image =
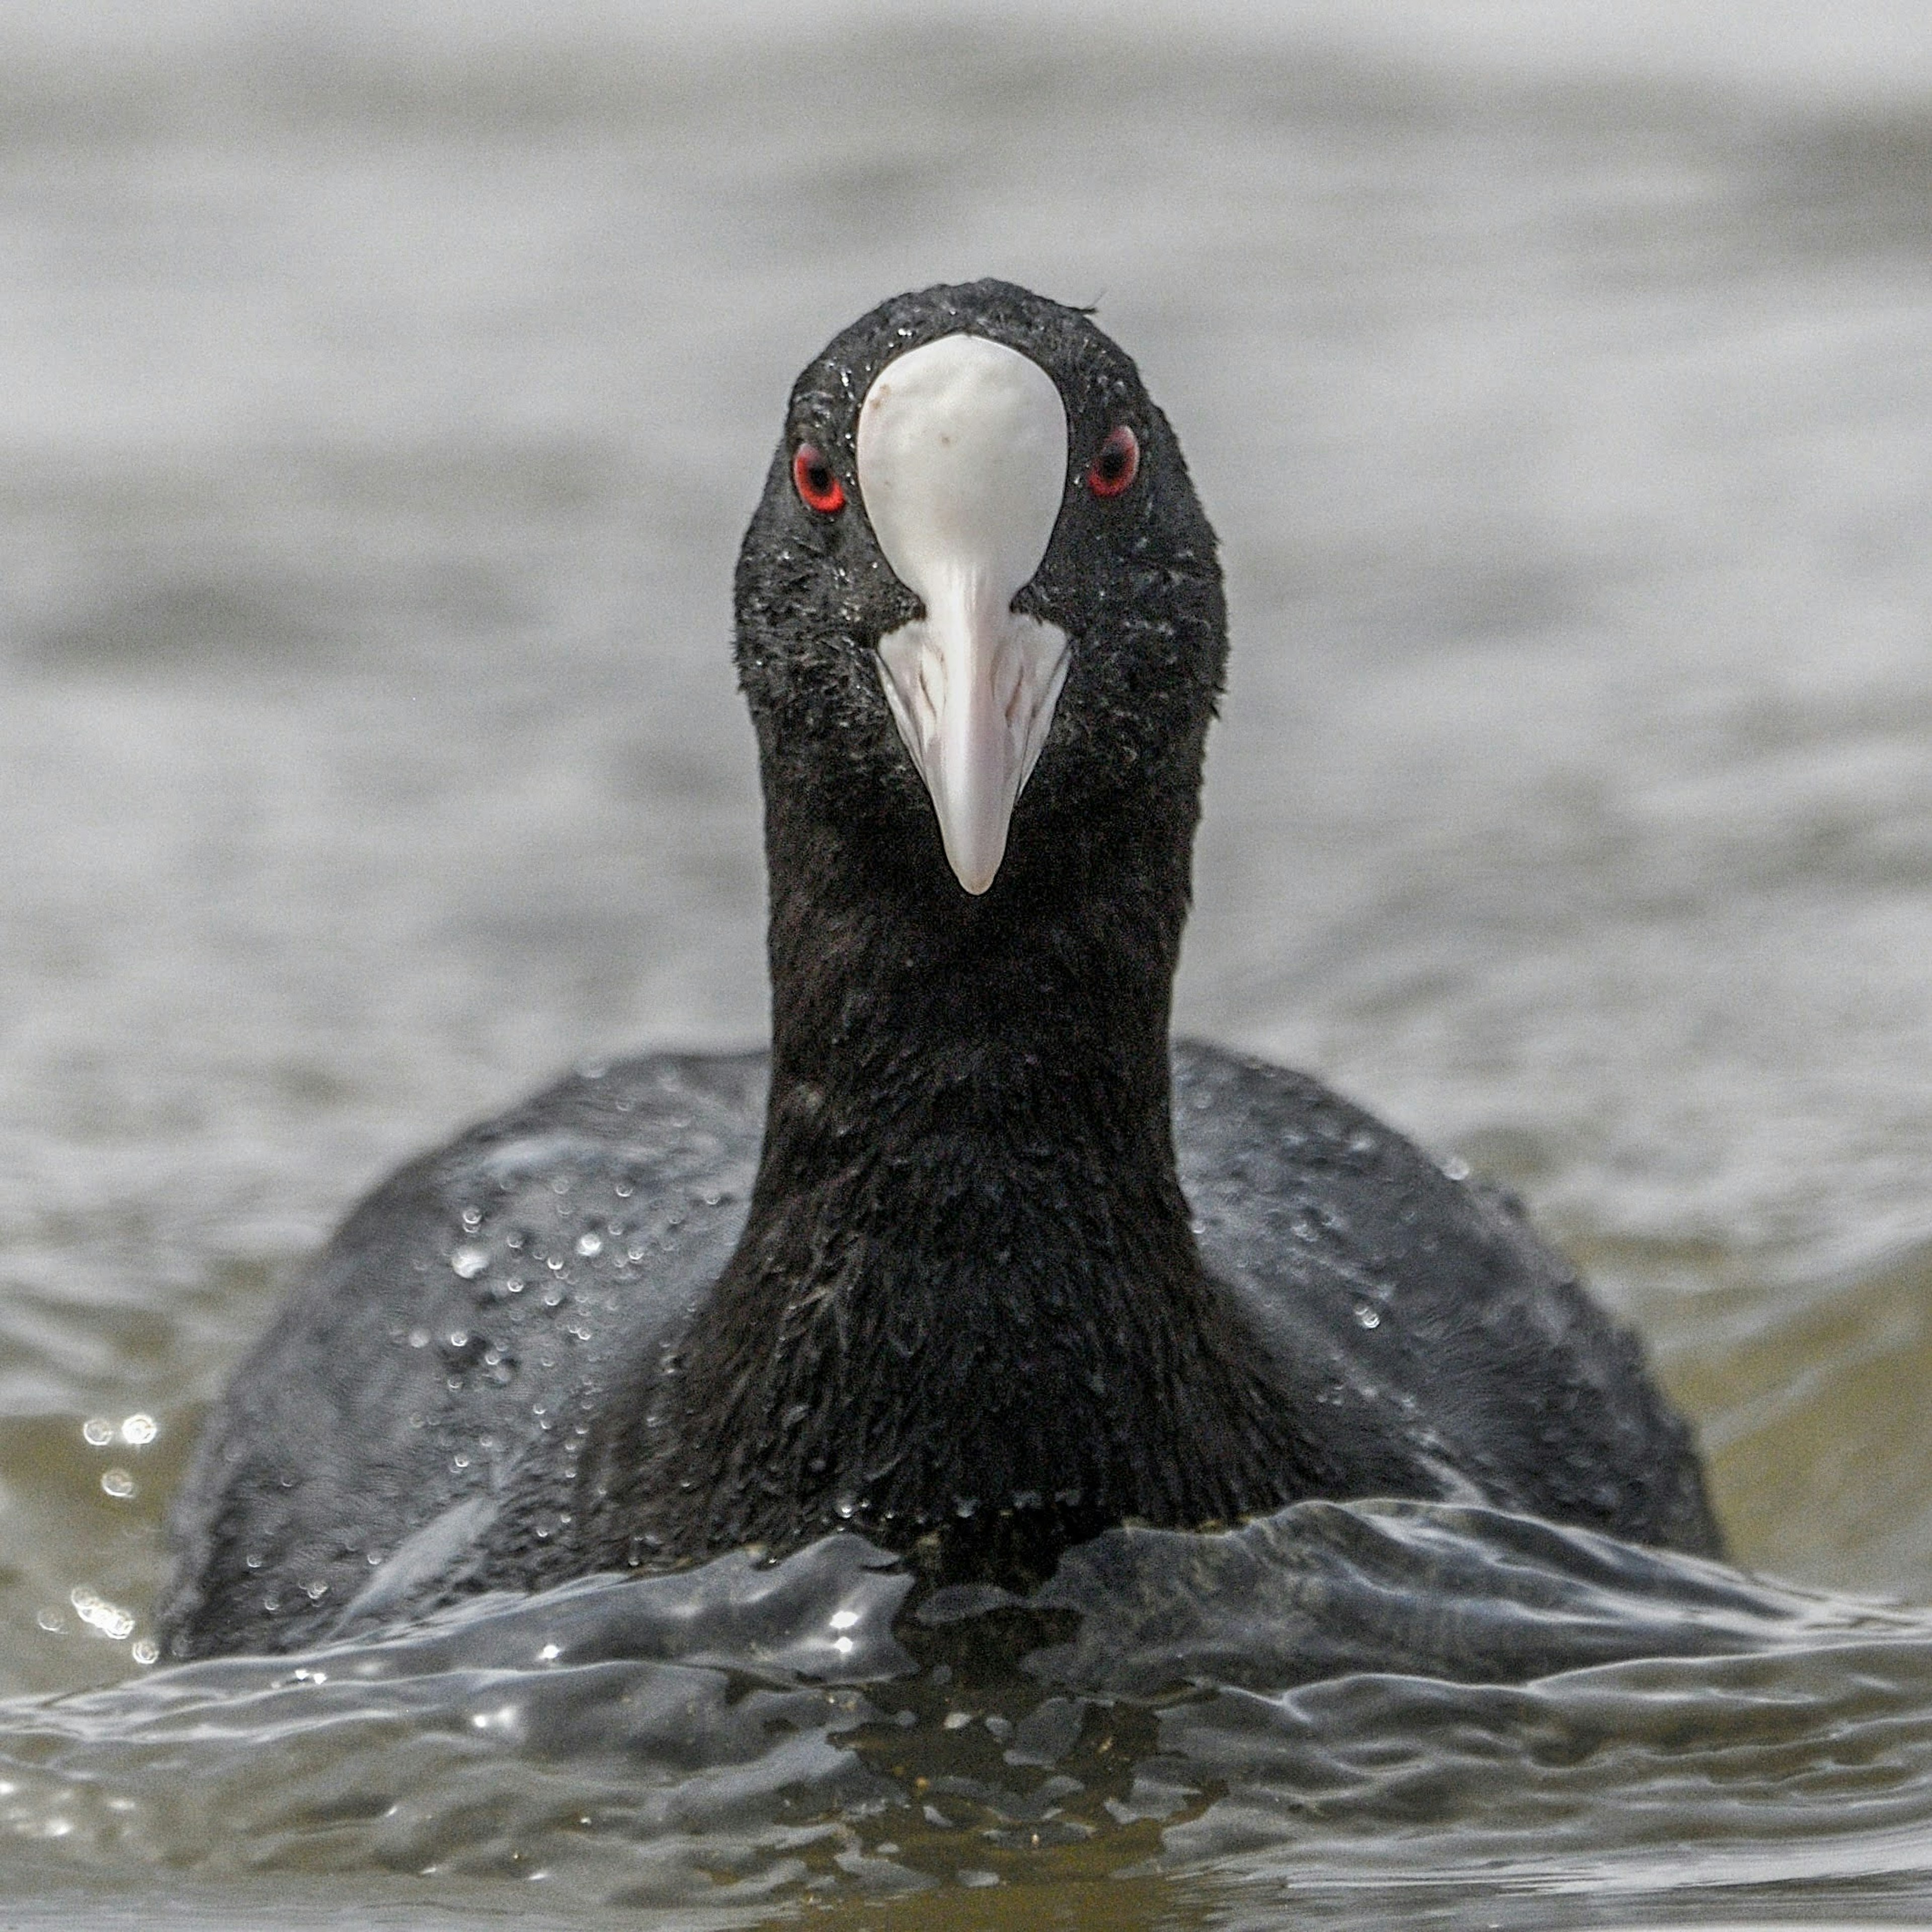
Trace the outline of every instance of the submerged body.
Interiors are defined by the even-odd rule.
[[[758,734],[766,803],[774,1033],[770,1058],[648,1058],[580,1076],[401,1172],[350,1216],[213,1418],[175,1519],[182,1561],[160,1622],[170,1655],[292,1647],[472,1590],[692,1560],[751,1544],[779,1552],[847,1526],[949,1577],[1034,1578],[1065,1548],[1114,1522],[1203,1527],[1312,1496],[1476,1499],[1697,1552],[1718,1544],[1688,1432],[1649,1383],[1639,1351],[1510,1209],[1310,1081],[1167,1039],[1206,733],[1226,661],[1225,614],[1212,538],[1170,431],[1126,357],[1083,316],[999,284],[902,297],[846,331],[804,374],[737,573],[737,662]]]

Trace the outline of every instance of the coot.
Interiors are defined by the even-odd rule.
[[[736,661],[758,738],[770,879],[770,1054],[652,1055],[577,1073],[401,1170],[356,1208],[299,1284],[211,1419],[172,1520],[178,1566],[159,1618],[166,1655],[288,1649],[478,1590],[690,1562],[748,1544],[780,1553],[842,1526],[909,1552],[937,1579],[1028,1581],[1070,1545],[1120,1520],[1204,1528],[1313,1496],[1472,1498],[1695,1552],[1720,1547],[1690,1436],[1649,1380],[1640,1351],[1502,1196],[1449,1174],[1403,1138],[1308,1078],[1168,1035],[1208,729],[1222,685],[1227,638],[1216,550],[1172,431],[1125,354],[1082,311],[990,280],[897,297],[842,332],[801,376],[736,572]]]

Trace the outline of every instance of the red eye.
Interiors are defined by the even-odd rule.
[[[1140,452],[1138,442],[1132,429],[1124,424],[1114,428],[1103,441],[1090,467],[1087,482],[1094,495],[1104,499],[1120,496],[1133,483],[1138,472]]]
[[[842,484],[827,459],[816,446],[808,442],[799,446],[792,462],[792,475],[798,494],[806,506],[821,514],[831,515],[844,506],[846,496]]]

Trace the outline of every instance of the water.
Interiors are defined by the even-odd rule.
[[[501,1918],[748,1923],[832,1892],[854,1924],[1277,1922],[1280,1915],[1464,1924],[1932,1919],[1923,1623],[1833,1593],[1932,1600],[1932,42],[1916,4],[1800,8],[1306,4],[1265,10],[878,10],[364,8],[15,4],[0,34],[0,1688],[9,1916],[28,1922],[409,1924]],[[1421,1138],[1511,1183],[1652,1343],[1703,1432],[1741,1559],[1825,1595],[1773,1590],[1714,1647],[1639,1660],[1702,1600],[1671,1565],[1620,1586],[1625,1661],[1567,1647],[1578,1558],[1465,1522],[1387,1558],[1389,1592],[1462,1603],[1500,1688],[1471,1689],[1438,1654],[1318,1684],[1240,1680],[1251,1624],[1179,1690],[1024,1682],[1120,1712],[1124,1787],[1072,1759],[1077,1845],[995,1844],[999,1802],[885,1862],[944,1882],[893,1905],[828,1852],[778,1846],[772,1804],[868,1862],[902,1800],[845,1776],[892,1779],[798,1662],[705,1661],[715,1708],[776,1698],[767,1733],[599,1731],[600,1682],[514,1657],[530,1607],[484,1606],[458,1664],[405,1640],[348,1685],[140,1672],[161,1507],[202,1413],[293,1262],[386,1166],[587,1052],[758,1036],[762,896],[751,748],[726,662],[728,569],[793,373],[836,326],[892,289],[991,272],[1101,307],[1178,427],[1226,550],[1236,633],[1180,998],[1184,1024],[1316,1069]],[[931,1704],[909,1729],[931,1775],[992,1784],[1009,1744]],[[462,1729],[492,1668],[518,1708],[568,1704],[543,1746]],[[1530,1640],[1504,1642],[1504,1562],[1543,1589]],[[637,1619],[592,1589],[580,1604],[621,1675]],[[1178,1809],[1125,1821],[1104,1808],[1172,1771]],[[742,1815],[714,1756],[751,1766]]]

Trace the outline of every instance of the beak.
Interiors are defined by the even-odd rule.
[[[883,640],[880,652],[884,687],[896,724],[932,798],[948,862],[967,892],[981,895],[990,887],[1004,857],[1012,814],[1046,737],[1066,670],[1066,638],[1060,628],[1012,614],[1000,596],[968,572],[928,590],[926,620],[904,626]]]
[[[1065,488],[1068,446],[1064,406],[1052,378],[1027,356],[980,338],[954,334],[907,352],[876,377],[860,409],[856,448],[858,478],[866,512],[889,566],[925,606],[924,615],[887,634],[878,646],[882,684],[898,731],[928,790],[949,863],[964,890],[978,896],[990,887],[1004,857],[1013,808],[1046,742],[1066,670],[1068,640],[1060,627],[1012,610],[1012,599],[1036,572],[1052,536]]]

